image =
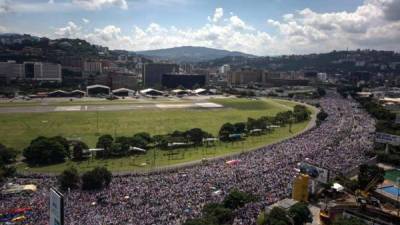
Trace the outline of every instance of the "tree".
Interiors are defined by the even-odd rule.
[[[320,122],[324,121],[328,116],[328,114],[323,110],[321,110],[317,115],[317,120]]]
[[[215,203],[209,203],[211,204],[206,204],[203,209],[203,215],[210,221],[216,221],[217,224],[232,224],[230,223],[233,219],[233,213],[232,209],[227,208],[222,205],[223,204]]]
[[[86,143],[82,142],[83,141],[79,141],[77,142],[73,145],[73,149],[72,156],[73,154],[73,159],[78,160],[82,160],[83,158],[83,151],[88,149],[89,148]]]
[[[15,174],[16,171],[15,167],[11,166],[8,166],[4,165],[1,161],[0,164],[0,182],[3,182],[7,176],[8,177],[9,177]]]
[[[290,219],[287,214],[287,213],[283,208],[279,207],[274,207],[274,209],[273,207],[267,216],[266,214],[266,224],[269,225],[291,225],[291,223]]]
[[[149,133],[145,132],[140,132],[138,133],[137,133],[133,136],[136,137],[134,136],[139,137],[140,137],[145,140],[148,142],[146,143],[152,143],[153,141],[153,139]]]
[[[230,134],[234,134],[235,132],[235,127],[230,123],[225,123],[225,125],[224,123],[220,129],[219,134],[220,139],[223,141],[228,141],[230,140],[229,136]]]
[[[247,125],[247,128],[249,131],[257,128],[257,120],[249,117],[247,120],[246,127]]]
[[[9,164],[15,162],[17,154],[17,153],[14,149],[10,148],[7,147],[0,143],[0,163]]]
[[[309,119],[311,113],[308,110],[304,105],[295,105],[293,112],[293,115],[296,121],[297,122],[301,122],[306,120]]]
[[[60,184],[61,189],[66,190],[69,188],[74,189],[79,187],[79,183],[80,179],[77,169],[75,167],[72,167],[65,169],[58,178],[59,186]]]
[[[232,190],[225,198],[223,202],[223,205],[227,208],[232,209],[236,209],[242,207],[247,203],[251,202],[255,200],[255,197],[250,194],[236,190]]]
[[[287,124],[292,116],[293,112],[291,111],[284,111],[286,112],[281,112],[277,113],[275,117],[275,121],[282,125]]]
[[[371,181],[376,179],[377,182],[375,183],[373,187],[371,187],[371,190],[374,190],[378,184],[383,182],[385,173],[383,169],[375,165],[371,165],[363,164],[364,165],[360,165],[359,169],[358,178],[358,182],[359,188],[364,189],[369,185]]]
[[[44,137],[39,137],[34,139],[28,147],[24,149],[23,154],[27,163],[40,165],[58,163],[64,162],[67,154],[63,145],[53,139],[51,139]]]
[[[186,136],[190,142],[192,142],[197,146],[202,144],[203,138],[207,138],[207,137],[211,136],[211,135],[199,128],[194,128],[185,132]]]
[[[238,122],[234,124],[233,124],[235,132],[236,133],[240,134],[245,132],[246,127],[246,123],[242,122]]]
[[[81,179],[82,181],[82,189],[85,190],[90,190],[101,189],[108,186],[110,183],[112,178],[112,174],[104,167],[96,167],[94,169],[83,174]]]
[[[317,90],[318,95],[321,97],[325,96],[326,94],[326,93],[325,89],[324,89],[320,87],[318,87]]]
[[[333,223],[333,225],[366,225],[366,223],[361,220],[357,218],[350,218],[338,217]]]
[[[56,136],[49,138],[49,139],[57,142],[61,144],[63,147],[67,157],[70,157],[69,144],[68,140],[65,138],[61,136]]]
[[[291,206],[288,212],[289,216],[293,219],[294,225],[302,225],[306,223],[311,223],[313,219],[312,220],[312,215],[306,203],[300,202],[297,203]]]
[[[112,136],[108,134],[106,134],[99,137],[96,146],[98,148],[103,148],[104,150],[104,152],[98,152],[100,153],[99,156],[101,156],[106,157],[110,155],[110,149],[113,142],[114,141]]]

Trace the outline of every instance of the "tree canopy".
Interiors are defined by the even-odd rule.
[[[62,172],[58,178],[59,186],[60,184],[61,189],[65,190],[69,188],[71,189],[75,189],[79,187],[80,178],[77,169],[74,167],[69,167]]]
[[[378,184],[383,182],[385,173],[383,168],[381,168],[375,165],[370,165],[362,164],[364,165],[360,165],[359,169],[358,178],[358,182],[359,188],[364,189],[369,185],[372,180],[377,179],[377,181],[372,188],[372,190],[374,190]]]
[[[68,150],[66,150],[64,145],[58,141],[58,138],[53,138],[39,137],[31,141],[28,147],[24,149],[23,154],[27,163],[35,165],[42,165],[58,163],[64,162],[66,157],[68,156]]]
[[[300,202],[298,202],[290,207],[288,213],[288,214],[292,219],[294,223],[294,225],[302,225],[306,223],[310,223],[313,221],[311,212],[308,207],[306,203]]]
[[[7,164],[9,164],[15,162],[16,159],[17,153],[14,149],[10,148],[7,147],[0,143],[0,163]]]
[[[101,189],[108,186],[111,182],[112,176],[111,172],[109,171],[104,167],[96,167],[94,169],[83,174],[81,178],[82,182],[82,189],[86,190],[90,190]]]

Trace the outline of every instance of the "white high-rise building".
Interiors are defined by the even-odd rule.
[[[84,71],[85,73],[94,74],[102,74],[103,70],[102,69],[102,62],[98,61],[85,61],[84,64]]]
[[[319,73],[318,72],[317,77],[320,81],[326,82],[328,78],[327,73]]]
[[[7,80],[14,80],[18,79],[23,78],[24,70],[24,68],[22,64],[18,64],[14,61],[9,61],[5,62],[0,62],[0,77],[2,77],[6,79]]]
[[[219,72],[223,74],[225,74],[229,72],[231,68],[230,69],[230,65],[226,64],[225,64],[219,68]]]
[[[24,62],[24,77],[25,79],[29,79],[41,81],[52,81],[61,82],[62,80],[62,69],[60,64],[56,64],[44,62]]]

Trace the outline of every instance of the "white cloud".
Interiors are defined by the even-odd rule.
[[[6,27],[2,26],[0,26],[0,33],[4,33],[8,31],[7,30]]]
[[[11,4],[9,0],[0,0],[0,14],[2,14],[10,12],[12,8],[11,9]]]
[[[354,12],[345,12],[318,13],[308,8],[299,11],[294,14],[290,14],[284,15],[282,21],[272,20],[267,20],[268,24],[277,28],[278,32],[276,38],[280,40],[282,46],[286,46],[287,53],[306,53],[326,51],[330,51],[335,49],[358,48],[371,48],[391,50],[399,50],[399,46],[394,45],[396,41],[400,41],[400,21],[396,20],[396,14],[400,18],[399,11],[395,14],[386,8],[389,3],[394,8],[400,5],[398,0],[366,0],[363,5],[359,6]]]
[[[400,20],[396,20],[396,16],[382,3],[389,3],[393,5],[395,0],[367,0],[352,12],[337,12],[319,13],[307,8],[288,14],[283,15],[281,20],[275,20],[269,19],[267,24],[277,30],[273,35],[262,30],[254,28],[238,16],[232,13],[225,16],[223,8],[217,8],[204,25],[197,28],[188,28],[166,27],[156,23],[152,23],[145,27],[134,26],[132,31],[123,30],[115,25],[111,25],[95,29],[88,33],[83,33],[80,27],[71,22],[66,27],[60,28],[56,31],[56,36],[78,37],[86,39],[96,44],[107,46],[113,49],[142,50],[164,48],[189,45],[210,47],[250,53],[260,55],[297,54],[324,52],[349,48],[353,49],[360,48],[369,48],[389,50],[400,50]]]
[[[211,22],[217,23],[223,16],[224,14],[223,8],[216,8],[214,14],[212,18],[210,17],[208,17],[208,20]]]
[[[86,18],[82,18],[82,21],[86,24],[90,23],[90,20]]]
[[[93,43],[107,46],[113,49],[142,50],[163,48],[188,45],[197,46],[202,46],[226,49],[231,50],[248,52],[256,54],[263,54],[271,44],[273,42],[273,38],[265,32],[258,31],[248,25],[241,19],[237,16],[233,15],[226,19],[220,17],[214,21],[219,21],[218,23],[210,22],[201,27],[196,29],[190,28],[181,29],[173,26],[169,27],[164,27],[156,23],[152,23],[145,27],[134,26],[134,27],[129,35],[124,34],[120,27],[113,25],[109,25],[102,28],[97,28],[88,33],[82,33],[82,29],[71,21],[64,27],[57,29],[55,33],[57,37],[77,37],[85,39]],[[220,12],[223,10],[216,10]]]
[[[114,6],[118,7],[122,9],[128,9],[128,4],[126,0],[72,0],[72,3],[86,9],[91,10],[96,10],[101,9],[105,6]]]
[[[81,27],[77,26],[74,22],[70,21],[71,22],[68,22],[67,26],[60,28],[55,31],[55,33],[57,37],[70,38],[79,38],[81,35],[80,30],[81,32]]]

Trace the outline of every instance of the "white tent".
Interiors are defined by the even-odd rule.
[[[344,190],[344,187],[338,183],[334,183],[331,188],[334,189],[338,192],[340,192]]]
[[[195,94],[201,95],[202,94],[207,94],[207,90],[203,88],[199,88],[197,89],[196,89],[192,92]]]
[[[136,92],[135,91],[127,88],[121,88],[113,90],[112,89],[112,93],[115,95],[125,95],[127,96],[132,95]]]
[[[135,147],[130,146],[129,149],[131,151],[137,151],[142,152],[146,152],[146,150],[141,148]]]
[[[145,95],[161,95],[165,94],[161,91],[155,89],[149,88],[147,89],[142,90],[141,89],[140,94]]]

